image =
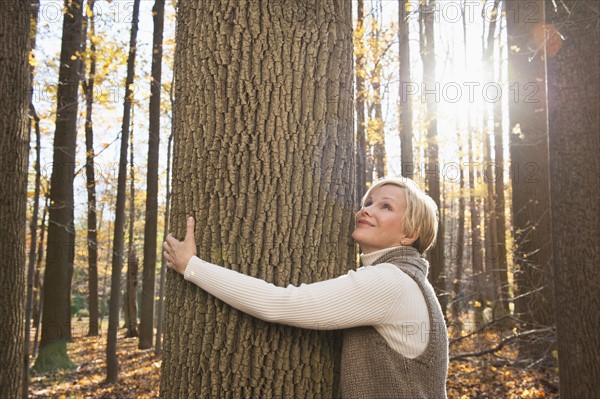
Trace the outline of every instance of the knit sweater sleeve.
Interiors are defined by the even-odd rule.
[[[403,281],[395,266],[388,264],[364,267],[333,279],[297,286],[278,287],[261,279],[248,276],[202,260],[195,256],[190,259],[183,277],[233,307],[263,320],[305,328],[326,330],[384,324],[392,306],[401,292]]]

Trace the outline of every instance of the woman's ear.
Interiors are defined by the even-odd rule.
[[[418,232],[411,236],[407,236],[402,239],[401,242],[402,245],[407,245],[405,246],[412,245],[419,237],[419,236]]]

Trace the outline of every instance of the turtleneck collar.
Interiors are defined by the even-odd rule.
[[[379,258],[395,249],[402,247],[400,246],[395,246],[397,247],[392,247],[383,249],[366,254],[362,254],[360,255],[361,263],[365,266],[370,266],[374,264]]]

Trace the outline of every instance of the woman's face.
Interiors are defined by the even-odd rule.
[[[362,208],[356,213],[355,218],[356,227],[352,235],[353,239],[359,244],[363,253],[370,253],[378,250],[412,243],[414,239],[408,238],[404,232],[403,227],[404,216],[406,209],[406,199],[402,188],[395,185],[384,185],[375,189],[366,199]]]

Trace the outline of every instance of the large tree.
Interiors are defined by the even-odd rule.
[[[2,170],[0,174],[0,254],[2,261],[0,268],[0,313],[2,317],[2,326],[0,330],[0,398],[19,398],[22,394],[24,343],[24,317],[25,271],[25,228],[28,157],[28,120],[30,77],[29,60],[30,2],[25,0],[3,3],[0,15],[0,86],[2,90],[2,112],[0,112],[0,158]]]
[[[506,12],[508,48],[508,69],[509,87],[513,88],[509,99],[510,141],[513,228],[515,241],[514,254],[516,291],[515,304],[515,313],[525,330],[554,325],[551,256],[549,177],[546,96],[546,72],[544,42],[544,2],[540,0],[532,4],[530,0],[512,0],[507,3]],[[523,358],[541,359],[548,351],[550,342],[535,337],[521,339],[520,354]],[[535,3],[533,18],[522,18],[523,9]]]
[[[555,7],[546,7],[546,20],[549,31],[546,40],[548,104],[548,121],[552,239],[555,287],[558,348],[561,398],[596,398],[600,390],[600,344],[598,308],[600,304],[600,269],[597,264],[600,259],[600,167],[600,51],[600,26],[598,22],[598,3],[594,1],[563,0]]]
[[[354,200],[354,157],[352,111],[352,3],[344,0],[293,2],[244,0],[234,3],[216,0],[179,2],[175,67],[175,136],[171,232],[182,239],[188,214],[196,217],[199,257],[282,286],[312,282],[342,275],[354,261],[354,247],[350,238]],[[161,398],[196,397],[332,397],[335,393],[339,343],[337,334],[266,323],[233,309],[169,271],[161,386]]]
[[[77,128],[78,91],[80,75],[80,58],[78,54],[81,48],[82,39],[82,0],[65,1],[65,12],[63,18],[63,33],[62,37],[57,98],[56,124],[54,142],[53,164],[50,185],[50,197],[46,261],[44,280],[42,322],[42,330],[40,350],[35,367],[39,369],[63,368],[72,366],[66,351],[66,342],[71,339],[71,318],[70,301],[71,281],[73,270],[75,232],[74,227],[74,209],[73,182],[75,163]]]

